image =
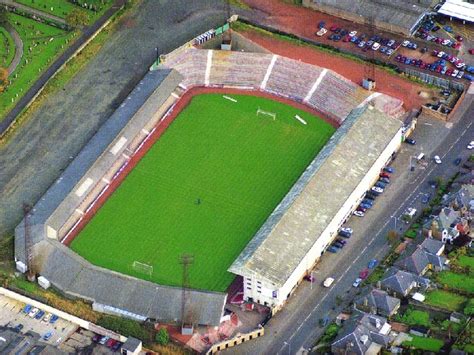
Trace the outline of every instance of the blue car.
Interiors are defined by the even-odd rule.
[[[320,21],[318,25],[318,28],[321,29],[325,27],[325,21]]]
[[[422,197],[421,201],[423,204],[427,204],[429,202],[431,195],[432,194],[424,194]]]
[[[45,314],[46,313],[42,310],[41,310],[36,314],[35,319],[40,320]]]
[[[394,173],[395,171],[396,170],[392,167],[386,167],[382,170],[389,173]]]
[[[355,36],[353,36],[350,40],[350,42],[354,43],[359,39]]]
[[[411,59],[410,58],[406,58],[405,63],[405,64],[409,65],[411,63]]]
[[[374,201],[369,199],[365,199],[360,203],[362,204],[366,204],[372,206],[373,206]]]
[[[374,269],[375,268],[377,264],[377,260],[376,259],[372,259],[368,264],[368,268],[370,269]]]
[[[375,186],[380,188],[385,189],[386,185],[386,184],[380,181],[378,181],[375,185]]]
[[[44,341],[47,341],[52,337],[53,333],[52,331],[48,331],[48,332],[44,334],[42,338],[43,338]]]
[[[365,209],[369,209],[373,206],[365,203],[361,203],[359,206]]]
[[[331,246],[326,250],[332,253],[338,253],[340,249],[334,246]]]
[[[50,320],[50,324],[52,324],[56,323],[59,318],[57,315],[52,315],[51,319]]]
[[[26,305],[25,306],[23,310],[23,313],[27,314],[31,311],[32,307],[33,306],[28,304]]]

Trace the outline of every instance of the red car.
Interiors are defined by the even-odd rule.
[[[471,48],[471,50],[470,48],[468,52],[472,55],[474,55],[474,48]]]
[[[369,270],[367,269],[362,270],[359,274],[359,277],[362,279],[366,279],[369,273]]]
[[[337,31],[335,30],[339,27],[336,25],[334,25],[330,27],[330,31],[335,32],[333,31]]]
[[[457,41],[462,42],[463,41],[463,37],[459,35],[458,35],[455,37]]]
[[[109,348],[112,348],[117,342],[117,340],[113,339],[109,339],[106,343],[105,345]]]
[[[383,172],[379,174],[380,177],[389,178],[390,178],[390,174],[387,173],[387,172]]]
[[[351,39],[352,38],[348,35],[347,35],[343,38],[343,42],[349,42]]]

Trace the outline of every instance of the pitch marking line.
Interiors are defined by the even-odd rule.
[[[237,100],[231,97],[224,95],[223,94],[223,98],[227,99],[228,100],[236,103],[237,101]]]

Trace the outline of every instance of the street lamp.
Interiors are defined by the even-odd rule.
[[[284,344],[288,346],[288,354],[291,355],[291,346],[289,342],[284,341]]]
[[[397,228],[397,220],[396,216],[391,215],[393,216],[390,217],[394,219],[394,229],[396,232]]]

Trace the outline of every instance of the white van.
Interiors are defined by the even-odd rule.
[[[334,278],[329,277],[325,279],[323,283],[323,286],[326,287],[330,287],[335,280],[334,279]]]
[[[417,157],[417,159],[416,157],[417,161],[422,161],[420,160],[424,159],[425,155],[424,153],[420,153]]]

